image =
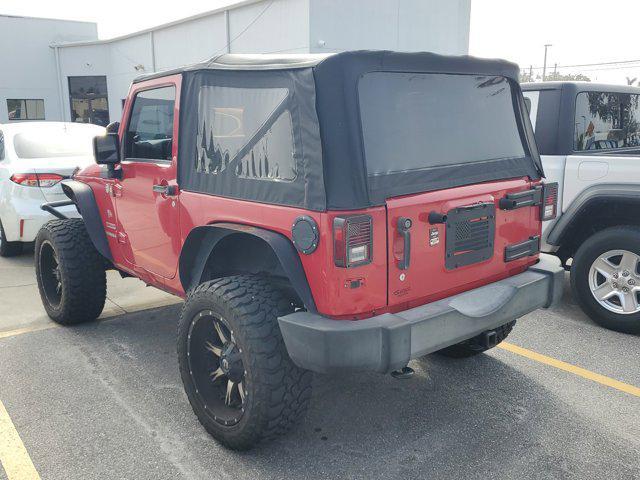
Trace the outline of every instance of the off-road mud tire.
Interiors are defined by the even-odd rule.
[[[178,325],[177,347],[180,371],[186,394],[197,417],[208,433],[230,449],[245,450],[264,440],[270,440],[290,430],[305,414],[311,395],[311,372],[298,368],[288,356],[277,321],[278,316],[292,312],[293,308],[290,301],[264,277],[239,275],[205,282],[190,292],[184,305]],[[197,314],[204,311],[212,311],[217,318],[223,318],[228,325],[235,342],[240,349],[245,375],[247,395],[242,416],[236,424],[227,426],[215,420],[199,395],[190,369],[189,352],[190,330]]]
[[[97,251],[90,239],[82,219],[74,218],[73,219],[53,220],[46,223],[38,233],[35,244],[35,259],[37,283],[44,308],[51,319],[62,325],[70,325],[92,321],[99,317],[104,307],[106,296],[106,282],[105,261]],[[45,281],[47,273],[43,267],[43,255],[48,255],[52,249],[56,254],[61,288],[59,301],[54,301],[46,294]]]

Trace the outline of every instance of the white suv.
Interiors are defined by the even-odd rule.
[[[54,122],[31,122],[21,123],[0,124],[0,256],[11,256],[21,253],[23,243],[34,241],[37,233],[42,225],[54,217],[39,207],[44,203],[66,199],[59,182],[72,175],[77,168],[93,163],[92,141],[95,136],[104,134],[105,128],[94,125]],[[66,215],[78,216],[74,205],[59,209]]]
[[[640,88],[579,82],[547,82],[521,85],[548,182],[558,182],[558,210],[556,219],[543,223],[543,251],[557,255],[571,273],[571,282],[574,294],[584,311],[595,321],[608,328],[629,333],[640,333]]]

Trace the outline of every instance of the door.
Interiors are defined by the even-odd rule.
[[[567,157],[562,210],[564,213],[584,191],[596,185],[629,184],[637,185],[640,181],[640,104],[640,95],[628,93],[590,91],[577,93],[576,97],[574,122],[575,126],[573,142],[573,153]]]
[[[532,262],[532,257],[527,256],[505,263],[505,252],[508,246],[519,244],[539,235],[539,205],[511,210],[504,210],[499,207],[499,201],[508,195],[529,190],[532,183],[527,179],[511,179],[388,199],[386,203],[388,218],[389,305],[394,305],[409,301],[432,301],[495,281],[516,273]],[[410,219],[412,223],[407,230],[408,236],[403,235],[400,219]],[[431,217],[431,213],[446,215],[446,219],[436,216]]]
[[[179,97],[180,77],[174,76],[134,85],[130,95],[134,100],[125,110],[125,121],[120,130],[123,145],[122,178],[113,185],[113,193],[115,197],[118,223],[118,241],[124,258],[136,269],[141,269],[161,277],[170,278],[175,277],[180,248],[179,225],[179,194],[176,177],[177,165],[177,121],[178,117],[176,101]]]

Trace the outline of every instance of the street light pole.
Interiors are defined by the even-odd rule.
[[[553,45],[551,44],[545,44],[544,47],[545,51],[544,56],[543,70],[542,79],[543,83],[546,79],[546,75],[547,59],[547,53],[548,47],[550,47]]]

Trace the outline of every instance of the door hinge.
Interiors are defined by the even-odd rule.
[[[120,184],[114,183],[108,183],[105,185],[105,189],[106,193],[112,197],[121,197],[122,195],[122,188],[123,188]]]
[[[505,210],[512,210],[529,206],[537,206],[541,205],[543,196],[541,186],[537,186],[532,189],[520,192],[506,194],[499,202],[500,209]]]

